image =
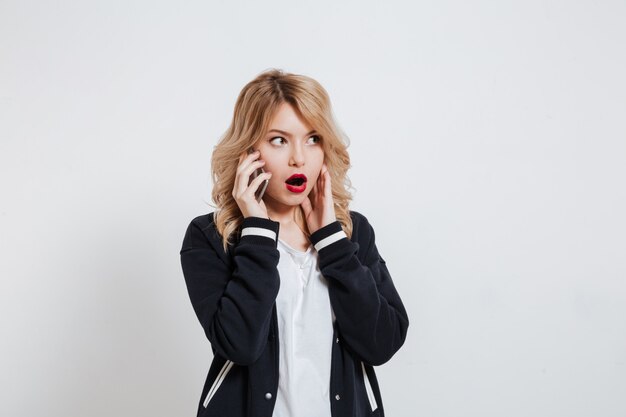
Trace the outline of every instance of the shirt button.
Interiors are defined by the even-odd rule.
[[[336,400],[340,400],[340,396],[338,393],[335,397]]]
[[[339,343],[339,338],[336,338],[336,343]]]
[[[272,398],[272,394],[268,392],[268,393],[265,394],[265,399],[270,400]]]

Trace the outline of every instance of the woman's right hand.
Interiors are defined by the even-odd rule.
[[[259,203],[255,197],[255,193],[264,180],[270,180],[272,173],[266,172],[259,175],[250,183],[250,177],[255,170],[261,167],[266,163],[262,160],[255,160],[261,155],[258,150],[250,154],[245,153],[240,156],[238,165],[232,194],[244,217],[256,217],[269,218],[265,204],[262,199]]]

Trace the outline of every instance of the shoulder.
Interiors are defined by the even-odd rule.
[[[374,230],[366,216],[359,212],[351,210],[350,215],[353,224],[352,235],[351,240],[360,243],[361,245],[365,244],[374,239]]]
[[[364,262],[368,264],[381,259],[376,246],[374,229],[368,219],[361,213],[354,211],[350,211],[350,215],[353,222],[352,236],[351,236],[350,240],[358,245],[358,257]]]
[[[208,228],[215,227],[214,216],[215,212],[211,212],[206,214],[200,215],[192,219],[191,224],[196,226],[202,229],[206,229]]]
[[[221,237],[217,231],[214,219],[214,212],[200,215],[192,219],[187,228],[183,242],[183,249],[188,248],[206,246],[209,242],[212,246],[221,247]]]
[[[189,228],[201,231],[205,235],[210,238],[218,237],[220,236],[214,236],[212,235],[217,234],[217,230],[214,218],[214,211],[206,214],[200,215],[192,219],[190,223]]]
[[[351,218],[353,222],[354,227],[357,227],[357,225],[369,224],[368,220],[367,219],[362,213],[352,210],[349,211]]]

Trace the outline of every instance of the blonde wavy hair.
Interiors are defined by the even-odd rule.
[[[332,112],[330,99],[325,89],[315,80],[307,76],[288,73],[281,70],[272,68],[261,73],[254,79],[244,86],[236,101],[232,122],[213,150],[211,165],[213,183],[212,196],[216,210],[214,220],[218,231],[222,237],[225,252],[239,234],[243,216],[232,194],[239,157],[259,141],[270,128],[269,124],[280,105],[285,102],[291,105],[299,116],[318,132],[324,153],[324,160],[331,176],[332,190],[336,217],[349,237],[352,233],[352,222],[349,211],[351,183],[347,176],[350,163],[348,152],[349,138],[339,127]],[[296,212],[296,221],[305,226],[305,233],[310,236],[301,207]]]

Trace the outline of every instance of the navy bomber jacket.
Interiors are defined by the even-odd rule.
[[[240,233],[241,237],[225,252],[213,219],[213,212],[193,219],[186,232],[180,253],[182,268],[192,306],[212,347],[213,358],[201,395],[197,416],[244,417],[272,417],[278,386],[279,338],[275,302],[280,283],[277,267],[279,256],[277,242],[279,223],[265,218],[249,217],[244,219],[241,230],[255,230],[254,234]],[[335,315],[329,400],[333,417],[385,416],[380,391],[373,366],[382,364],[389,360],[404,343],[409,323],[406,311],[393,283],[387,268],[375,245],[374,230],[363,215],[352,211],[353,231],[351,238],[332,239],[342,230],[338,220],[311,234],[310,241],[322,249],[318,251],[320,272],[328,281],[330,302]]]

